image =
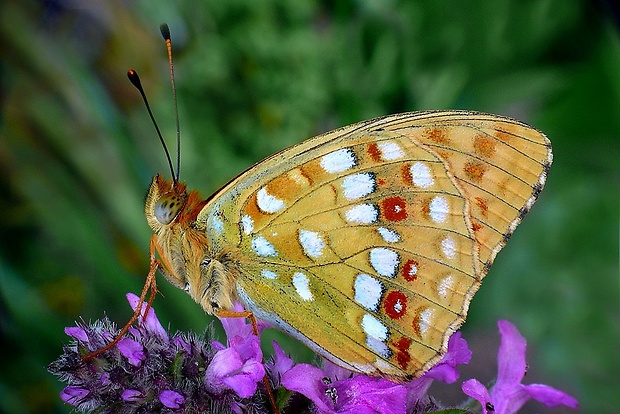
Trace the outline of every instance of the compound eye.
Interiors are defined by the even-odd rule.
[[[184,198],[180,196],[176,195],[164,195],[159,199],[155,205],[154,210],[154,214],[157,220],[162,224],[166,225],[171,223],[179,213],[183,207],[184,203]]]

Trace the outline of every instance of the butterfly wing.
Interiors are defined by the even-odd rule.
[[[387,116],[348,126],[314,138],[272,156],[240,175],[211,198],[197,219],[204,224],[213,250],[238,249],[241,275],[236,282],[237,292],[255,315],[281,328],[336,364],[368,374],[382,374],[396,379],[420,375],[437,361],[445,351],[450,334],[463,322],[471,299],[494,258],[542,190],[551,160],[551,145],[543,134],[526,125],[508,118],[463,111],[430,111]]]

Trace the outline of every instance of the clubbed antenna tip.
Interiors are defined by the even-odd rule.
[[[165,23],[162,23],[160,26],[160,31],[165,41],[166,40],[170,40],[171,38],[169,26]]]

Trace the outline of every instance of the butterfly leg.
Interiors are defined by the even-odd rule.
[[[150,310],[153,301],[157,292],[156,281],[156,271],[160,268],[163,272],[163,267],[159,260],[158,261],[155,255],[155,248],[156,242],[155,235],[152,236],[150,246],[150,268],[144,285],[141,292],[139,300],[132,316],[112,342],[101,348],[86,355],[83,359],[83,361],[89,360],[96,356],[97,356],[110,349],[118,343],[128,331],[131,326],[142,315],[147,315]],[[142,313],[142,307],[146,301],[146,307]],[[150,294],[147,301],[146,298],[150,289]]]
[[[220,310],[215,314],[219,318],[248,318],[252,324],[253,332],[257,336],[259,336],[259,333],[255,316],[252,312],[248,311],[236,312],[238,311],[230,311]],[[263,380],[269,400],[274,410],[274,414],[279,414],[279,412],[273,392],[266,373]],[[264,357],[262,361],[264,364]]]

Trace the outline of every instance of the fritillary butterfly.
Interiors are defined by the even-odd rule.
[[[153,243],[162,260],[163,273],[171,283],[183,289],[210,314],[230,310],[237,300],[257,317],[273,324],[336,364],[354,371],[401,380],[420,375],[443,356],[449,336],[463,323],[471,299],[496,256],[540,194],[552,161],[551,144],[542,133],[514,119],[468,111],[430,111],[399,114],[373,119],[328,132],[280,152],[248,169],[206,200],[176,181],[154,176],[145,206],[148,223],[155,233]]]

